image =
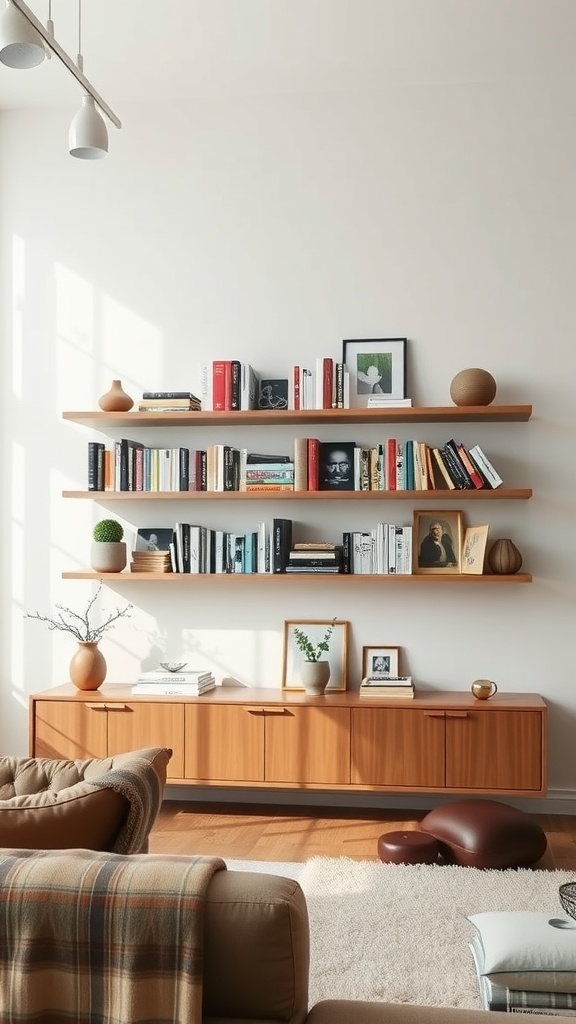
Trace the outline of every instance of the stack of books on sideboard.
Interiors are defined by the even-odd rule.
[[[141,673],[132,687],[132,693],[149,696],[156,695],[176,695],[194,697],[214,689],[216,685],[212,672],[208,670],[181,670],[177,672],[170,672],[161,669]]]
[[[360,698],[371,701],[386,700],[396,700],[413,699],[415,695],[414,687],[411,676],[396,677],[381,675],[366,676],[362,681],[359,692]]]

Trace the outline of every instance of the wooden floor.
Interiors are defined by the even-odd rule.
[[[163,853],[216,855],[225,858],[270,861],[302,862],[313,856],[346,857],[377,860],[377,837],[384,832],[415,828],[426,812],[335,809],[323,810],[306,808],[216,804],[212,805],[165,801],[150,838],[150,853]],[[563,815],[534,815],[547,834],[549,848],[537,867],[548,869],[576,870],[576,817]]]

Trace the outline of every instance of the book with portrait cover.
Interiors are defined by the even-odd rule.
[[[354,490],[354,459],[355,441],[349,441],[321,442],[319,446],[319,461],[318,490]]]

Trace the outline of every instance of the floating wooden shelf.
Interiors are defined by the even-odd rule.
[[[102,430],[112,427],[130,427],[217,426],[246,425],[255,426],[320,424],[375,423],[474,422],[526,422],[532,417],[532,405],[491,405],[462,407],[455,406],[411,407],[398,407],[386,409],[275,410],[263,410],[228,412],[184,412],[162,413],[140,412],[112,413],[92,411],[72,411],[63,413],[63,419]]]
[[[241,582],[258,582],[269,585],[279,581],[284,585],[294,583],[305,584],[323,582],[339,585],[362,584],[385,584],[399,585],[415,583],[420,584],[439,583],[453,585],[461,583],[470,584],[532,583],[531,574],[519,573],[511,575],[417,574],[406,575],[352,574],[291,574],[251,573],[209,573],[205,574],[137,572],[124,571],[119,573],[97,573],[91,570],[75,570],[62,573],[62,579],[84,579],[112,581],[117,583],[159,581],[169,584],[188,583],[194,581]]]

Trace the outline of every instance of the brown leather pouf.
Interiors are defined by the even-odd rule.
[[[378,854],[381,861],[385,863],[402,864],[432,864],[437,862],[440,849],[440,845],[432,836],[421,832],[410,831],[396,831],[383,834],[378,838]]]
[[[480,798],[469,798],[447,803],[432,810],[420,822],[421,829],[440,842],[444,859],[460,865],[480,868],[497,869],[527,867],[536,863],[543,855],[547,846],[546,835],[536,821],[528,814],[502,802]]]

